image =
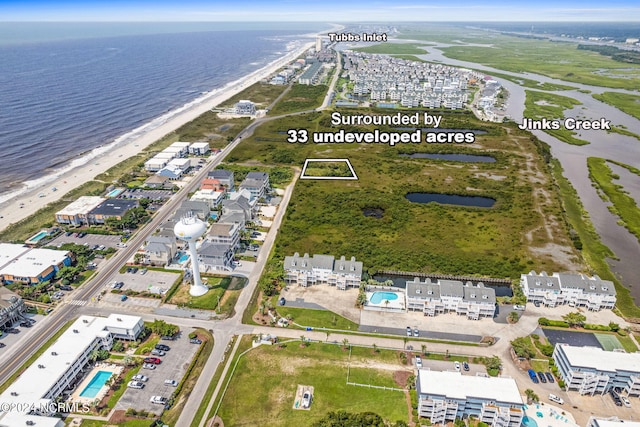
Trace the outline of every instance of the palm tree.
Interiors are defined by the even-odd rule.
[[[534,402],[538,402],[539,400],[539,398],[537,394],[531,389],[526,389],[525,392],[525,394],[527,398],[527,403],[530,404]]]
[[[421,346],[422,354],[426,356],[427,348],[426,344],[422,344]]]
[[[98,349],[94,349],[90,354],[89,357],[90,361],[95,363],[98,359],[100,356],[99,350]]]
[[[346,350],[348,346],[349,341],[348,340],[347,338],[346,338],[342,340],[343,348],[344,349]]]
[[[385,308],[387,308],[390,302],[389,300],[385,300],[384,303],[385,304]]]

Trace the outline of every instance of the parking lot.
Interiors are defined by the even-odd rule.
[[[28,319],[32,319],[32,327],[27,327],[21,326],[19,321],[15,323],[10,327],[5,329],[13,328],[19,332],[15,333],[10,333],[5,331],[0,338],[0,353],[3,351],[4,347],[9,347],[15,344],[20,340],[24,339],[24,334],[31,330],[38,322],[44,318],[45,316],[26,313],[24,313],[23,316]]]
[[[115,282],[123,282],[124,284],[121,290],[125,291],[129,289],[138,292],[142,292],[161,293],[168,290],[179,277],[181,272],[170,272],[147,270],[143,274],[144,269],[138,269],[137,273],[117,273],[109,283],[109,292],[111,289],[111,285]]]
[[[84,245],[86,244],[90,246],[103,245],[107,248],[117,248],[117,244],[121,242],[121,239],[119,235],[110,235],[88,234],[81,238],[73,235],[73,234],[67,236],[65,232],[61,234],[50,242],[49,245],[58,246],[67,243],[74,243],[80,245]]]
[[[163,384],[168,379],[180,382],[194,355],[199,346],[189,342],[188,331],[181,333],[178,339],[173,341],[166,341],[162,340],[158,343],[167,345],[171,348],[164,356],[160,357],[163,363],[156,365],[156,369],[152,370],[141,368],[138,373],[147,376],[148,380],[143,389],[134,389],[128,388],[124,393],[116,405],[115,409],[122,410],[133,408],[140,410],[151,411],[159,416],[163,411],[163,406],[159,404],[154,404],[150,402],[151,396],[161,396],[169,399],[176,388],[172,386]]]
[[[637,419],[638,408],[640,408],[640,402],[638,398],[630,398],[631,403],[631,407],[621,406],[616,406],[611,396],[607,393],[603,395],[598,394],[593,396],[587,395],[581,395],[576,391],[569,391],[571,392],[561,394],[557,392],[554,393],[561,396],[565,401],[564,405],[573,415],[579,425],[586,425],[590,416],[609,417],[616,416],[620,419],[624,420]]]
[[[448,361],[432,360],[422,357],[422,364],[423,368],[428,369],[435,371],[456,371],[454,361]],[[464,371],[461,362],[460,364],[461,366],[460,371],[462,375],[468,375],[475,376],[478,374],[487,374],[486,367],[481,364],[477,364],[469,363],[469,371]],[[415,367],[415,358],[412,363]]]

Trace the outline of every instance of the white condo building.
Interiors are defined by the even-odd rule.
[[[350,287],[360,287],[363,266],[361,262],[356,261],[354,257],[347,261],[343,255],[339,260],[335,260],[334,256],[314,254],[312,258],[306,253],[301,258],[298,252],[292,256],[287,256],[284,261],[285,279],[285,283],[294,285],[305,286],[320,284],[327,284],[338,288],[344,290]]]
[[[557,344],[554,349],[553,356],[560,375],[565,382],[568,389],[577,391],[581,394],[603,394],[614,388],[619,389],[624,396],[640,396],[640,353],[630,353],[611,351],[605,351],[596,347],[580,347],[563,344]]]
[[[133,340],[137,338],[145,326],[141,317],[118,314],[111,314],[108,318],[88,316],[81,316],[12,384],[0,396],[0,402],[6,405],[14,404],[21,410],[7,411],[0,411],[0,427],[11,427],[29,425],[52,427],[64,427],[64,422],[53,416],[56,411],[50,410],[63,393],[79,381],[83,376],[83,369],[89,364],[91,353],[97,349],[111,349],[114,338]]]
[[[577,307],[584,307],[592,311],[614,308],[616,301],[616,292],[613,282],[601,279],[597,276],[591,277],[581,274],[554,273],[550,277],[544,272],[537,274],[534,270],[529,273],[521,275],[521,287],[529,302],[538,302],[548,307],[553,307],[565,304]]]
[[[458,418],[466,418],[472,415],[484,422],[494,427],[519,427],[522,421],[524,413],[522,408],[524,404],[516,383],[512,378],[463,375],[459,372],[443,372],[420,369],[418,373],[416,388],[418,395],[418,413],[420,417],[428,418],[432,424],[444,425]]]

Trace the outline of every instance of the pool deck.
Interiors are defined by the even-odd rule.
[[[545,403],[535,403],[531,405],[525,405],[525,415],[536,421],[538,427],[578,427],[572,414],[570,413],[564,408],[560,406],[556,406]],[[537,412],[542,413],[542,417],[537,416]],[[526,401],[526,396],[523,396],[523,400]]]
[[[69,399],[70,402],[77,402],[81,404],[90,404],[96,400],[100,400],[104,397],[108,390],[108,386],[104,385],[93,398],[81,397],[80,394],[87,386],[99,371],[106,371],[118,375],[123,371],[123,367],[114,364],[106,363],[98,363],[87,375],[85,378],[74,391]]]
[[[404,293],[391,291],[385,289],[371,292],[366,292],[366,297],[367,301],[364,307],[365,310],[386,311],[402,311],[404,312],[406,308],[405,303],[405,297]],[[371,302],[371,298],[375,292],[387,292],[396,294],[398,298],[394,300],[387,300],[390,302],[386,305],[384,300],[381,303],[377,304]]]

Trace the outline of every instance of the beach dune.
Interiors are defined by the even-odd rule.
[[[124,160],[139,153],[148,146],[180,127],[220,104],[255,83],[267,77],[312,47],[314,43],[310,42],[302,45],[264,67],[226,86],[203,97],[196,103],[171,117],[163,123],[147,132],[143,132],[137,137],[128,139],[95,157],[89,162],[80,166],[72,168],[61,174],[51,176],[51,180],[44,180],[22,192],[13,198],[0,202],[0,231],[4,230],[11,224],[19,221],[31,215],[47,205],[58,200],[71,190],[93,179]]]

